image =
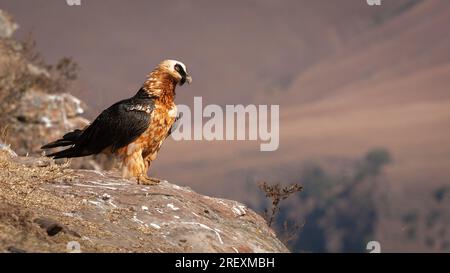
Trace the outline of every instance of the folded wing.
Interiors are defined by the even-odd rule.
[[[149,125],[150,117],[154,107],[152,98],[144,99],[139,99],[131,98],[117,103],[102,112],[88,127],[83,130],[76,130],[66,134],[60,139],[54,142],[44,145],[42,149],[70,146],[70,148],[47,155],[55,159],[62,158],[81,157],[100,153],[107,148],[110,148],[113,152],[122,147],[126,146],[135,140],[146,131]]]

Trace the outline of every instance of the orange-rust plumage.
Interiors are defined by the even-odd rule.
[[[152,161],[156,159],[157,154],[167,136],[170,129],[175,121],[176,116],[170,114],[176,111],[176,106],[172,100],[172,102],[168,101],[164,102],[156,99],[154,109],[150,115],[151,116],[148,129],[134,141],[117,151],[117,154],[121,157],[123,166],[123,177],[136,177],[142,180],[148,179],[145,176],[150,166]]]

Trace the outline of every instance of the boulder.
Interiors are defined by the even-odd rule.
[[[0,176],[0,211],[0,251],[9,252],[63,252],[67,251],[84,252],[227,252],[231,253],[258,252],[288,252],[287,248],[281,243],[262,217],[244,205],[236,201],[206,196],[195,192],[191,189],[164,181],[155,186],[147,186],[139,185],[134,181],[123,179],[115,171],[101,172],[93,170],[75,170],[56,165],[53,161],[45,158],[19,157],[8,154],[0,160],[0,167],[4,168]]]

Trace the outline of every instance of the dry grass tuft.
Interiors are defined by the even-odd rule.
[[[71,241],[71,235],[66,233],[59,236],[51,237],[47,236],[44,230],[34,223],[34,220],[39,217],[53,216],[56,221],[60,221],[64,223],[64,219],[59,212],[64,211],[73,211],[81,205],[72,198],[65,196],[58,196],[48,189],[49,184],[59,183],[62,185],[71,181],[76,177],[72,170],[68,169],[68,164],[62,165],[56,165],[53,160],[30,158],[22,158],[10,155],[10,152],[5,148],[0,150],[0,251],[15,252],[19,252],[23,250],[29,251],[64,252],[66,248],[67,241]]]
[[[45,186],[45,183],[66,183],[71,181],[75,176],[72,170],[68,169],[68,164],[62,165],[56,165],[54,162],[47,159],[34,160],[33,165],[28,165],[26,158],[11,157],[9,153],[0,149],[0,198],[3,202],[30,208],[37,206],[41,207],[44,206],[50,209],[56,209],[60,206],[66,207],[71,203],[61,197],[53,196],[49,196],[40,189]]]
[[[8,126],[6,125],[7,126],[0,127],[0,143],[8,143]]]
[[[303,190],[303,187],[298,184],[294,184],[289,186],[283,186],[279,183],[270,186],[267,182],[261,182],[257,185],[264,193],[266,197],[271,200],[271,209],[264,209],[264,217],[269,227],[272,227],[280,210],[280,202],[290,197],[290,196]],[[300,229],[303,225],[295,222],[293,224],[285,221],[282,227],[277,229],[277,233],[283,243],[287,246],[293,241],[298,238],[298,234]]]
[[[282,187],[280,183],[274,185],[270,185],[265,182],[259,182],[258,186],[265,194],[266,198],[271,199],[271,209],[265,209],[264,214],[266,220],[269,226],[273,226],[272,225],[276,216],[279,211],[280,207],[280,202],[286,199],[292,195],[303,190],[303,187],[297,184],[289,185],[291,186]]]

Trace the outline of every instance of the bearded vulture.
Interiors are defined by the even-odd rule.
[[[117,102],[105,110],[88,126],[82,130],[78,129],[66,134],[60,139],[45,145],[41,149],[70,146],[68,149],[46,155],[55,159],[64,158],[82,157],[102,153],[106,153],[117,157],[122,163],[122,177],[127,178],[135,178],[139,184],[151,185],[159,183],[158,179],[148,177],[147,173],[151,163],[156,157],[163,142],[170,134],[173,129],[172,127],[177,118],[177,109],[174,101],[176,84],[182,86],[185,82],[191,83],[192,79],[187,73],[187,68],[183,63],[175,60],[165,60],[158,65],[148,76],[146,81],[133,97]]]

